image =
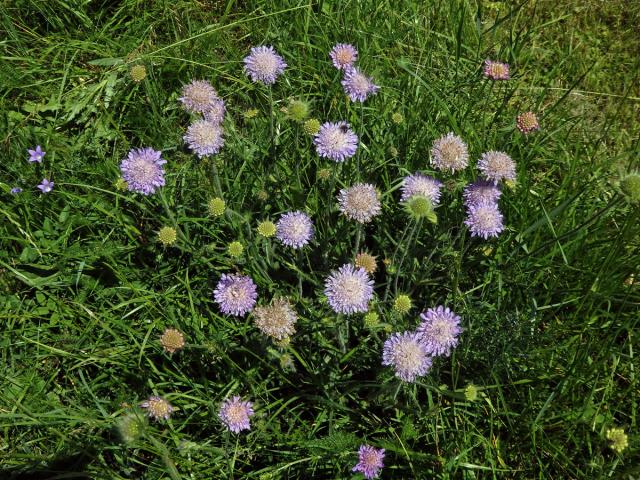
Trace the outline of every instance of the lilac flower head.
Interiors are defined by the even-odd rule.
[[[205,119],[200,119],[191,124],[188,128],[186,133],[183,138],[190,148],[201,158],[210,155],[218,153],[224,144],[223,133],[223,129],[220,123],[209,121]]]
[[[46,152],[42,150],[40,145],[37,145],[35,149],[28,149],[28,152],[30,156],[29,158],[29,162],[35,163],[41,163],[44,156],[45,156]]]
[[[340,70],[346,69],[352,67],[358,56],[358,52],[354,46],[349,44],[336,44],[333,48],[329,54],[332,60],[335,67]]]
[[[282,243],[295,249],[301,248],[309,243],[314,233],[313,224],[309,216],[301,211],[294,211],[282,215],[276,224],[276,236]]]
[[[222,274],[214,292],[214,300],[219,306],[221,311],[225,314],[238,316],[242,316],[251,311],[255,305],[257,297],[257,288],[251,277],[235,274]]]
[[[325,281],[325,288],[324,292],[328,299],[329,304],[336,313],[350,314],[367,312],[368,308],[368,303],[373,296],[373,281],[363,268],[356,268],[350,264],[345,264],[336,271],[332,271]]]
[[[508,80],[510,77],[510,72],[509,65],[505,63],[493,61],[488,59],[484,63],[484,67],[483,72],[485,77],[494,80]]]
[[[155,193],[156,189],[165,184],[163,166],[167,162],[161,158],[161,152],[148,147],[147,148],[135,149],[130,150],[127,157],[122,161],[120,166],[123,179],[127,184],[129,190],[146,195]]]
[[[479,180],[466,186],[463,192],[464,202],[467,207],[473,204],[484,203],[497,203],[502,193],[499,187],[492,182],[483,180]]]
[[[246,74],[250,76],[253,82],[261,82],[266,85],[270,85],[275,83],[277,77],[281,74],[287,66],[282,57],[278,55],[272,46],[259,46],[251,48],[251,52],[244,60],[244,70]]]
[[[368,445],[361,445],[358,453],[359,457],[358,462],[352,470],[353,471],[362,473],[366,479],[373,479],[378,477],[380,471],[383,467],[383,459],[385,455],[385,449],[377,449]]]
[[[152,396],[147,400],[146,400],[140,404],[140,408],[141,407],[147,410],[147,414],[150,418],[154,418],[156,420],[165,419],[163,420],[168,420],[171,415],[173,411],[173,407],[167,401],[162,398],[158,396]]]
[[[244,401],[238,396],[234,396],[233,398],[225,400],[222,404],[218,415],[223,424],[231,431],[235,433],[239,433],[243,430],[248,430],[251,428],[250,423],[250,417],[255,414],[252,402]]]
[[[327,122],[322,125],[319,132],[315,136],[314,141],[318,155],[322,157],[328,158],[336,162],[342,162],[351,157],[356,153],[358,142],[358,137],[350,128],[349,124],[343,121],[335,123]]]
[[[424,175],[420,173],[416,173],[408,176],[403,179],[401,190],[401,201],[405,202],[415,195],[421,195],[430,199],[433,206],[437,206],[439,202],[441,194],[442,182],[430,176]]]
[[[353,102],[357,101],[364,102],[368,96],[376,94],[380,87],[374,84],[371,78],[368,77],[355,67],[347,67],[345,71],[344,79],[341,81],[345,92]]]
[[[219,99],[213,101],[209,109],[204,112],[204,119],[210,122],[218,124],[222,123],[226,110],[225,104],[223,99],[219,98]]]
[[[54,186],[54,182],[49,180],[45,178],[45,179],[42,180],[41,184],[40,184],[36,187],[41,190],[42,193],[48,193],[52,191]]]
[[[429,309],[420,315],[422,321],[416,330],[425,346],[429,355],[434,356],[449,356],[452,349],[456,347],[458,343],[458,337],[462,330],[460,326],[460,317],[453,312],[448,308],[437,306],[439,307]]]
[[[221,100],[216,91],[208,81],[200,80],[194,80],[190,83],[182,87],[182,95],[179,99],[187,111],[195,113],[205,113],[215,107]]]
[[[22,192],[23,191],[22,188],[18,187],[13,187],[10,191],[11,194],[16,195]]]
[[[431,151],[431,164],[440,170],[454,172],[465,168],[468,164],[468,153],[467,146],[463,140],[459,137],[450,132],[446,135],[434,141]]]
[[[490,237],[496,237],[504,230],[503,217],[499,209],[497,204],[486,202],[479,203],[468,205],[467,214],[467,218],[464,223],[468,226],[472,236],[478,236],[487,239]]]
[[[374,185],[370,184],[358,183],[346,189],[341,189],[338,198],[341,212],[348,218],[364,224],[370,222],[374,217],[380,213],[381,207],[379,197]]]
[[[482,154],[481,158],[478,162],[478,168],[484,175],[488,179],[497,184],[502,180],[516,180],[516,167],[515,163],[510,156],[503,152],[497,151],[489,151]]]
[[[393,366],[395,369],[395,376],[406,382],[413,382],[418,377],[426,375],[430,369],[432,364],[432,359],[428,354],[426,347],[421,340],[417,332],[412,332],[406,331],[402,333],[397,332],[393,334],[385,341],[383,349],[383,359],[382,364],[388,366]]]

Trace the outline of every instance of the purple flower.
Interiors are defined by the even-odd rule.
[[[309,243],[314,233],[313,224],[309,216],[302,212],[296,211],[283,214],[276,224],[276,236],[282,243],[295,249],[301,248]]]
[[[256,304],[257,294],[257,288],[251,277],[235,274],[222,274],[214,292],[214,300],[219,306],[221,311],[225,314],[238,316],[242,316],[251,311]]]
[[[320,157],[325,157],[337,162],[342,162],[351,157],[355,154],[358,144],[358,137],[350,128],[349,124],[343,121],[335,123],[327,122],[322,125],[319,132],[315,135],[314,142],[317,152]]]
[[[357,101],[364,102],[368,96],[376,94],[380,87],[373,83],[372,79],[363,74],[360,70],[355,67],[348,67],[345,71],[344,79],[341,81],[345,92],[353,102]]]
[[[28,149],[28,152],[30,156],[29,161],[30,162],[35,163],[33,162],[41,163],[46,153],[46,152],[42,150],[40,145],[37,145],[35,149]]]
[[[10,191],[10,193],[16,195],[22,192],[23,190],[22,188],[18,187],[13,187]]]
[[[385,449],[377,449],[368,445],[361,445],[358,453],[359,457],[358,462],[355,467],[353,467],[352,471],[362,473],[366,479],[373,479],[378,477],[380,471],[383,467],[383,459],[385,455]]]
[[[405,202],[415,195],[421,195],[430,199],[433,206],[437,206],[440,201],[442,182],[430,176],[427,176],[420,173],[416,173],[408,176],[403,179],[401,190],[402,190],[401,201]]]
[[[510,156],[503,152],[497,151],[489,151],[482,154],[481,158],[478,162],[478,168],[484,175],[488,179],[497,184],[502,180],[516,180],[516,167],[515,163]]]
[[[329,54],[332,60],[335,67],[340,70],[345,69],[352,67],[358,56],[358,52],[354,46],[349,44],[336,44],[333,48]]]
[[[468,164],[468,153],[467,146],[463,140],[459,137],[450,132],[446,135],[434,141],[431,151],[431,164],[439,170],[453,172],[464,169]]]
[[[277,77],[281,74],[287,66],[282,57],[278,55],[272,46],[259,46],[251,48],[251,52],[244,60],[244,70],[246,74],[250,76],[253,82],[261,82],[266,85],[270,85],[275,83]]]
[[[122,161],[120,166],[123,179],[127,182],[128,190],[147,195],[155,193],[156,189],[165,184],[163,166],[167,162],[161,158],[161,152],[148,147],[144,148],[130,150],[127,157]]]
[[[223,129],[220,123],[215,123],[211,121],[200,119],[191,124],[188,128],[186,133],[183,138],[190,148],[201,158],[210,155],[218,153],[224,144],[223,133]]]
[[[225,105],[224,100],[220,98],[212,102],[211,106],[208,110],[204,112],[204,119],[211,122],[219,124],[223,122],[226,109]]]
[[[341,189],[338,196],[338,200],[341,212],[348,218],[364,224],[370,222],[374,217],[380,213],[381,207],[378,195],[374,185],[370,184],[359,183],[346,189]]]
[[[165,419],[163,420],[168,420],[173,411],[173,407],[165,400],[158,396],[151,396],[149,399],[141,403],[139,406],[147,410],[147,414],[150,418],[154,418],[156,420]]]
[[[425,346],[429,355],[436,356],[449,356],[452,349],[456,347],[458,343],[458,337],[461,332],[460,323],[460,317],[453,312],[448,308],[437,306],[439,307],[429,309],[420,315],[422,321],[416,330]]]
[[[52,191],[54,186],[54,182],[49,180],[45,178],[45,179],[42,180],[41,184],[36,187],[42,191],[42,193],[48,193]]]
[[[179,99],[187,111],[195,113],[203,113],[203,114],[217,106],[221,100],[216,91],[208,81],[200,80],[194,80],[190,83],[182,87],[182,95]]]
[[[472,236],[479,236],[487,239],[490,237],[496,237],[504,230],[503,217],[496,203],[481,202],[474,204],[468,205],[467,214],[467,218],[464,223],[468,226]]]
[[[499,187],[498,187],[492,182],[481,180],[475,182],[466,186],[463,192],[464,202],[467,207],[473,204],[484,203],[497,203],[502,193]]]
[[[231,431],[235,433],[239,433],[243,430],[248,430],[251,428],[250,423],[250,417],[255,414],[252,402],[246,401],[242,401],[240,396],[234,396],[233,398],[225,400],[222,404],[218,415],[223,424]]]
[[[432,359],[428,354],[426,346],[421,340],[419,334],[415,332],[406,331],[402,333],[394,333],[385,341],[383,349],[383,359],[382,364],[386,366],[393,366],[395,369],[395,376],[406,382],[413,382],[418,377],[426,375],[432,366]]]
[[[363,313],[368,311],[368,303],[373,296],[373,281],[363,268],[356,268],[350,264],[345,264],[336,271],[332,271],[325,281],[325,288],[324,292],[328,299],[329,304],[336,313],[351,314],[360,312]]]
[[[483,72],[485,77],[494,80],[508,80],[510,77],[510,72],[509,65],[505,63],[498,62],[487,59],[484,63],[484,67]]]

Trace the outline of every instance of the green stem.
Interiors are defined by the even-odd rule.
[[[400,247],[409,229],[410,223],[406,223],[405,227],[401,236],[397,244],[391,259],[390,265],[395,267],[395,260]],[[385,302],[387,301],[391,285],[391,281],[387,282],[387,286],[383,300]]]
[[[356,233],[355,250],[354,257],[358,254],[360,246],[362,233],[363,226],[362,225],[358,223],[356,227]]]
[[[407,239],[406,246],[402,254],[402,256],[398,264],[395,278],[394,283],[394,293],[397,294],[397,288],[400,275],[403,263],[406,257],[408,252],[411,248],[414,235],[422,220],[412,221],[413,226]]]
[[[215,158],[211,158],[210,161],[211,161],[213,177],[215,190],[216,190],[216,195],[222,198],[222,190],[218,171],[216,163]]]

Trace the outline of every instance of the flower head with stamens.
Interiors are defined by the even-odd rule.
[[[250,417],[254,415],[254,411],[252,402],[244,401],[238,396],[234,396],[233,398],[225,400],[222,404],[218,416],[227,429],[234,433],[239,433],[244,430],[248,430],[251,428],[250,421]]]
[[[360,313],[365,313],[368,309],[368,304],[373,296],[373,281],[363,268],[356,268],[350,264],[345,264],[336,271],[333,271],[325,281],[325,288],[324,292],[332,309],[337,313],[347,314]]]
[[[374,185],[370,184],[358,183],[346,189],[341,189],[338,196],[338,200],[341,212],[348,218],[364,224],[370,222],[374,217],[380,213],[381,207],[379,197]]]
[[[434,356],[449,356],[452,350],[458,343],[458,337],[462,330],[460,326],[460,317],[449,309],[438,305],[436,308],[431,308],[420,315],[422,321],[416,330],[429,355]]]
[[[353,45],[341,43],[335,45],[329,54],[332,60],[333,64],[337,69],[342,70],[352,67],[357,59],[358,53],[356,49]]]
[[[431,151],[431,164],[436,168],[443,171],[447,171],[452,173],[465,168],[468,164],[468,153],[467,146],[463,140],[451,132],[446,135],[434,141]]]
[[[314,142],[317,152],[320,157],[328,158],[336,162],[342,162],[351,157],[356,153],[358,142],[358,137],[350,128],[349,124],[343,121],[335,123],[327,122],[321,126],[319,132],[315,135]]]
[[[214,299],[223,313],[236,316],[242,316],[251,311],[255,306],[257,295],[257,288],[251,277],[235,274],[223,274],[214,291]]]
[[[358,463],[353,467],[352,471],[362,473],[367,480],[377,478],[383,466],[383,461],[385,454],[385,449],[377,449],[369,445],[361,445],[358,454]]]
[[[287,66],[282,57],[278,55],[272,46],[259,46],[251,48],[250,54],[244,58],[244,71],[250,77],[253,82],[260,82],[266,85],[274,84],[278,76],[282,74]]]
[[[127,157],[122,161],[120,166],[122,177],[126,182],[129,190],[146,195],[153,194],[160,187],[165,185],[164,172],[163,165],[167,162],[161,156],[161,152],[147,147],[145,148],[130,150]]]
[[[296,211],[283,214],[276,224],[276,236],[282,243],[295,249],[301,248],[309,243],[314,234],[313,224],[309,216],[301,211]]]
[[[393,366],[395,370],[395,375],[402,380],[408,382],[413,382],[418,377],[426,375],[430,369],[432,364],[432,360],[427,351],[426,347],[421,340],[417,332],[412,332],[406,331],[402,333],[394,333],[385,341],[383,349],[383,359],[382,364],[388,366]]]

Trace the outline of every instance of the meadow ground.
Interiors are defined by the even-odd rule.
[[[638,328],[640,297],[640,193],[623,182],[639,168],[640,5],[635,2],[479,1],[141,1],[19,0],[0,3],[2,61],[0,65],[0,233],[0,478],[193,479],[216,478],[364,478],[353,470],[361,444],[386,449],[380,478],[477,478],[550,479],[640,478],[638,447]],[[392,333],[415,330],[425,309],[445,305],[460,316],[462,331],[452,354],[437,356],[427,374],[403,382],[382,360],[383,346]],[[503,184],[499,206],[506,228],[494,238],[472,236],[462,195],[466,185],[481,176],[476,161],[488,150],[506,151],[517,164],[517,179]],[[257,286],[258,306],[285,296],[298,316],[294,334],[273,340],[258,328],[260,314],[225,315],[213,294],[223,273],[249,275]],[[210,81],[225,102],[224,144],[219,153],[198,158],[182,138],[196,117],[180,103],[182,87],[195,78]],[[327,276],[363,250],[377,256],[374,293],[364,313],[340,314],[324,292]],[[122,183],[120,165],[132,147],[162,151],[166,184],[147,196]],[[307,119],[348,122],[360,139],[355,156],[340,164],[318,155]],[[381,89],[362,103],[349,101],[328,52],[341,41],[358,46],[358,65]],[[419,170],[442,181],[440,203],[423,218],[414,219],[400,200],[402,178]],[[341,214],[335,195],[358,181],[375,184],[382,210],[363,226]],[[288,247],[257,225],[295,210],[307,212],[314,224],[313,241],[299,250]],[[273,45],[288,66],[272,86],[253,83],[243,70],[243,58],[257,45]],[[432,142],[452,131],[468,144],[470,165],[453,174],[433,165]],[[237,395],[254,404],[249,428],[234,434],[218,418],[222,402]],[[159,395],[174,407],[168,419],[146,419],[142,402]],[[510,64],[510,80],[493,82],[482,74],[486,58]],[[168,327],[182,331],[185,347],[171,354],[159,339]],[[516,128],[517,114],[535,111],[541,129],[526,135]],[[29,162],[28,150],[40,144],[46,153],[42,162]],[[36,188],[44,178],[55,182],[49,194]],[[295,99],[310,106],[306,117]],[[224,209],[210,200],[223,197]]]

